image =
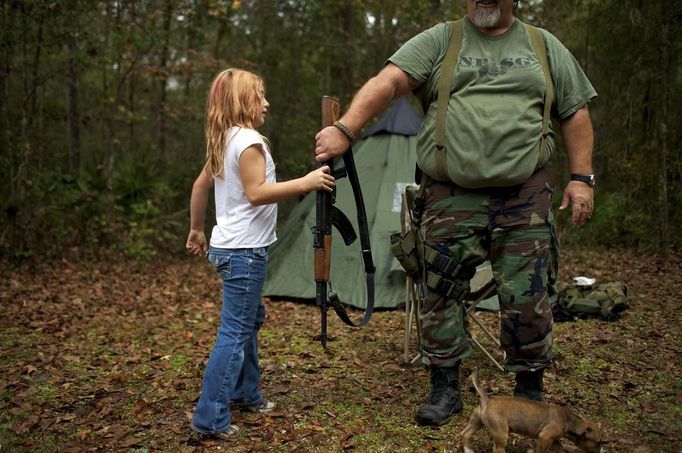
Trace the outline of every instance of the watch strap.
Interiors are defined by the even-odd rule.
[[[571,174],[570,179],[572,181],[579,181],[587,184],[591,187],[595,186],[594,185],[595,180],[594,179],[594,175],[593,175]]]

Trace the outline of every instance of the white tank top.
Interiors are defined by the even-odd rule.
[[[238,127],[232,127],[228,132],[224,163],[223,177],[214,177],[214,188],[216,212],[216,222],[211,235],[210,246],[220,248],[248,248],[265,247],[276,241],[276,229],[277,203],[258,206],[252,206],[246,196],[240,174],[239,161],[241,154],[248,148],[252,146],[262,150],[266,159],[265,178],[267,183],[276,183],[275,166],[268,147],[261,135],[255,130]]]

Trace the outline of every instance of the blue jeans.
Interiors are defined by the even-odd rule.
[[[258,331],[265,318],[265,311],[262,302],[262,288],[265,277],[268,256],[266,247],[247,249],[228,249],[210,248],[208,258],[223,279],[223,304],[221,312],[221,322],[217,335],[217,339],[209,358],[202,382],[202,392],[194,413],[192,423],[195,430],[208,434],[222,433],[228,430],[231,420],[229,406],[232,400],[254,405],[263,401],[263,396],[259,389],[260,376],[258,354]]]

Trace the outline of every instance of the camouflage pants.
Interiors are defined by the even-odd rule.
[[[551,205],[553,186],[548,171],[541,169],[534,173],[523,185],[506,188],[467,190],[452,183],[443,183],[430,180],[426,183],[424,212],[422,227],[427,244],[462,264],[477,266],[489,259],[491,263],[501,311],[500,340],[506,354],[505,369],[512,372],[548,367],[552,360],[552,313],[548,295],[556,279],[556,249],[554,241],[554,223]],[[463,301],[447,299],[429,290],[419,313],[422,341],[422,360],[425,365],[450,366],[472,353]]]

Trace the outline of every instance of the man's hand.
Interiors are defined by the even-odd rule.
[[[194,255],[199,256],[203,256],[207,252],[208,248],[207,241],[204,232],[199,230],[190,230],[186,244],[186,249]]]
[[[578,227],[583,226],[585,222],[591,218],[594,205],[594,192],[592,187],[580,181],[570,181],[565,188],[562,201],[559,210],[565,210],[570,204],[572,207],[572,223]]]
[[[384,111],[393,100],[408,94],[412,90],[416,89],[422,82],[417,82],[401,69],[391,63],[387,63],[377,75],[364,84],[362,88],[357,92],[347,112],[339,120],[348,128],[357,135],[365,124],[372,118]],[[315,152],[317,162],[322,163],[340,156],[349,148],[350,142],[344,133],[335,126],[329,126],[319,131],[315,138],[316,142]]]
[[[340,156],[349,148],[350,142],[346,135],[335,126],[330,126],[321,130],[315,137],[316,141],[315,154],[316,152],[316,160],[318,163],[322,163]]]

